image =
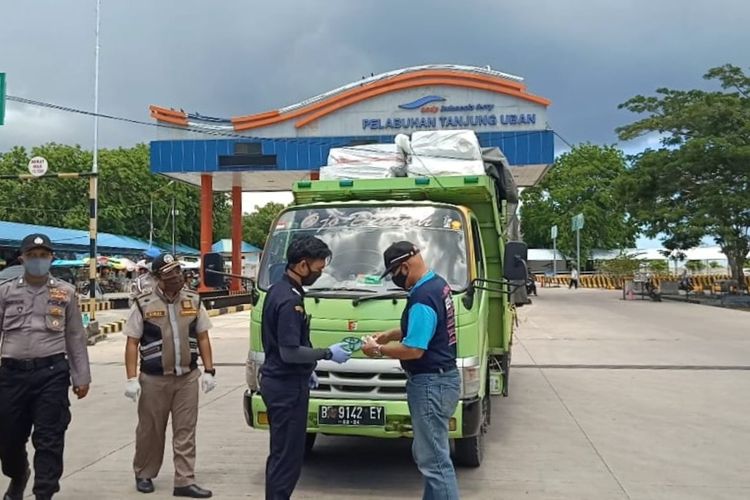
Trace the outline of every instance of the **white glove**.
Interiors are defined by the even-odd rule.
[[[201,378],[201,388],[204,393],[208,393],[216,388],[217,384],[216,380],[215,380],[214,376],[208,373],[204,373]]]
[[[132,378],[127,381],[124,395],[136,402],[140,395],[141,391],[141,387],[138,378]]]

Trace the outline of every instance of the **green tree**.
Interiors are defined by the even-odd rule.
[[[650,260],[648,264],[650,269],[652,273],[660,275],[669,273],[669,266],[666,260]]]
[[[585,262],[593,249],[620,249],[634,246],[637,229],[626,212],[621,198],[615,195],[615,182],[627,172],[624,154],[614,146],[599,146],[582,143],[557,159],[551,170],[537,186],[525,189],[522,194],[521,220],[524,239],[530,247],[544,248],[551,247],[550,227],[558,225],[557,247],[566,255],[573,256],[576,250],[576,235],[571,230],[571,218],[580,212],[584,214],[585,226],[581,233],[581,261]]]
[[[690,260],[685,264],[685,268],[694,273],[698,273],[704,270],[706,267],[703,261],[697,260]]]
[[[272,224],[278,215],[286,206],[279,203],[272,202],[260,207],[256,207],[256,211],[244,217],[243,222],[243,232],[245,240],[251,244],[259,248],[264,248]]]
[[[704,78],[717,81],[721,87],[720,91],[657,89],[656,96],[635,96],[619,107],[645,116],[633,123],[617,129],[620,139],[629,140],[651,132],[662,135],[662,147],[657,150],[648,150],[634,158],[633,167],[620,185],[628,210],[643,227],[648,237],[664,236],[665,247],[682,250],[698,244],[704,236],[712,237],[728,258],[732,275],[745,287],[742,271],[750,246],[750,79],[738,66],[726,65],[708,70]]]
[[[154,240],[168,246],[172,242],[171,210],[173,198],[178,214],[175,218],[176,242],[198,248],[200,241],[200,200],[198,188],[150,173],[148,146],[138,145],[134,147],[100,151],[99,164],[98,230],[148,240],[150,235],[151,208],[153,204]],[[17,222],[86,230],[89,224],[88,205],[88,182],[80,179],[46,179],[26,181],[4,180],[0,192],[0,219]],[[21,147],[14,148],[0,157],[0,174],[24,174],[30,157],[39,155],[47,158],[51,172],[90,172],[93,155],[77,146],[69,146],[50,143],[28,151]],[[217,239],[229,235],[230,204],[226,195],[217,193],[214,198],[214,232]]]
[[[617,257],[600,262],[599,270],[603,273],[618,278],[631,277],[638,271],[642,264],[642,261],[638,258],[639,254],[637,253],[629,253],[621,251]]]

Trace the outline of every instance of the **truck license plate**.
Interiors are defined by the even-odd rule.
[[[318,421],[320,425],[340,425],[363,426],[385,426],[385,411],[383,407],[379,406],[361,406],[341,405],[337,406],[331,405],[320,405],[318,411]]]

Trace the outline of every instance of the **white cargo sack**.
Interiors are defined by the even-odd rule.
[[[405,165],[405,159],[403,154],[399,148],[394,144],[371,144],[341,148],[334,148],[330,149],[328,157],[327,165],[370,165],[401,166]]]
[[[476,175],[485,175],[485,166],[482,160],[464,160],[458,159],[411,156],[407,168],[407,176],[412,177],[455,176]]]
[[[464,160],[482,160],[482,154],[478,139],[474,131],[467,130],[440,130],[436,131],[417,131],[412,134],[410,145],[413,155],[422,157],[443,158],[448,158]]]
[[[406,175],[406,164],[403,152],[394,144],[371,144],[341,148],[332,148],[329,152],[328,165],[320,169],[320,180],[345,179],[386,178]]]
[[[365,179],[390,178],[397,176],[393,168],[384,168],[381,164],[373,165],[368,165],[364,164],[358,165],[350,165],[339,164],[321,167],[319,172],[320,180]],[[403,172],[405,166],[401,166],[401,177],[405,176]]]

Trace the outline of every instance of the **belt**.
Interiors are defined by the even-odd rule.
[[[442,374],[449,373],[457,369],[456,365],[448,367],[442,368],[431,368],[422,370],[414,371],[405,370],[409,376],[424,374]]]
[[[45,357],[29,359],[1,358],[0,362],[0,366],[13,370],[28,371],[36,370],[42,368],[46,368],[58,362],[66,359],[65,353],[61,353]]]

